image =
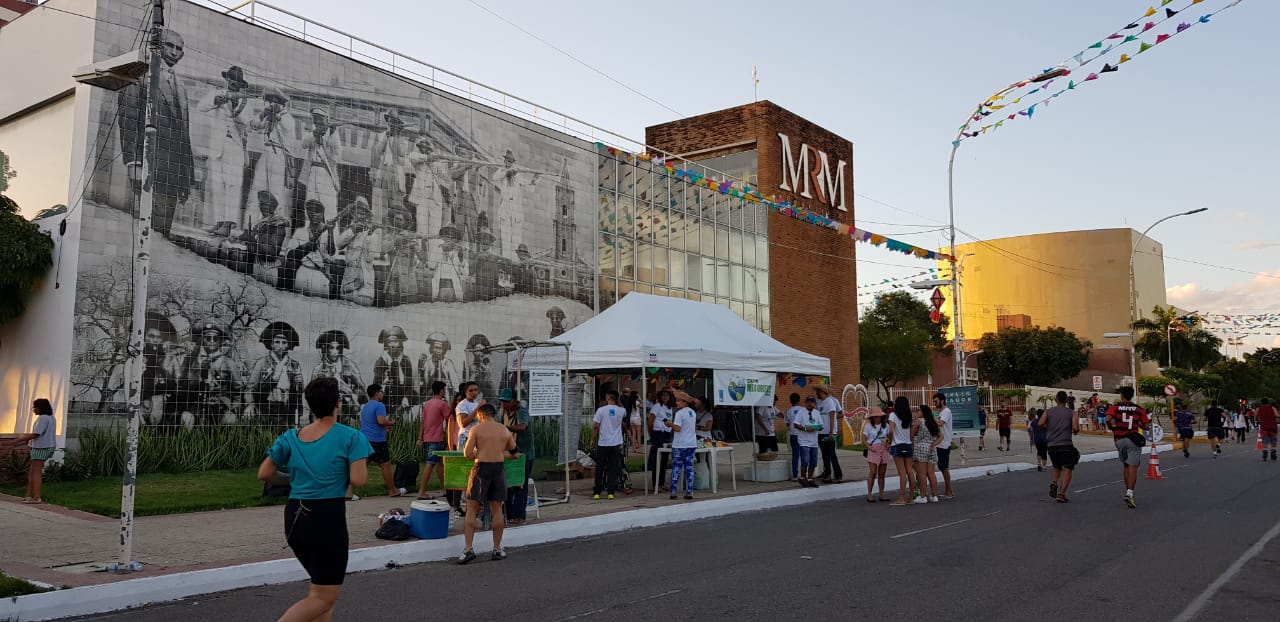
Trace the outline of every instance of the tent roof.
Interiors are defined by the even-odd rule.
[[[761,332],[723,306],[683,299],[631,292],[604,312],[554,339],[570,343],[569,370],[585,370],[630,368],[656,366],[681,368],[732,369],[830,376],[830,360],[789,347]],[[565,361],[563,348],[534,348],[525,353],[524,362],[526,368],[540,366],[564,367]]]

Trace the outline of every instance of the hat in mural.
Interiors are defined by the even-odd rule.
[[[491,345],[487,337],[482,334],[476,334],[471,336],[466,345],[467,350],[472,350],[482,348],[486,348]]]
[[[289,100],[288,98],[280,88],[275,86],[264,86],[262,98],[267,102],[281,104],[281,105],[286,104]]]
[[[389,328],[381,330],[378,337],[378,341],[380,344],[384,344],[390,339],[397,339],[401,341],[407,341],[408,339],[406,334],[402,327],[398,326],[392,326]]]
[[[231,85],[235,85],[242,89],[248,87],[248,84],[243,75],[243,70],[238,66],[232,65],[225,71],[221,72],[222,77]]]
[[[515,396],[514,391],[511,387],[507,387],[500,390],[498,398],[499,400],[504,402],[508,401],[512,401],[516,399]]]
[[[200,322],[198,333],[204,335],[216,334],[224,338],[230,337],[230,332],[229,328],[211,319]]]
[[[560,307],[556,306],[552,306],[547,310],[545,315],[548,319],[559,320],[563,320],[566,316],[564,311]]]
[[[342,330],[328,330],[318,336],[315,345],[318,350],[323,350],[327,344],[336,343],[344,350],[350,349],[350,343],[348,337]]]
[[[518,258],[522,260],[528,260],[531,256],[530,252],[527,245],[521,242],[518,246],[515,252]]]
[[[147,311],[145,319],[144,330],[156,330],[162,334],[167,340],[171,340],[175,337],[177,333],[171,321],[165,316],[157,312],[151,311]]]
[[[443,334],[439,332],[430,332],[424,341],[429,345],[438,343],[444,345],[444,352],[447,353],[451,348],[451,344],[448,338]]]
[[[328,111],[322,108],[318,107],[314,107],[309,110],[309,114],[315,119],[320,119],[327,123],[330,119],[330,115]]]
[[[277,208],[279,203],[276,197],[269,190],[263,189],[258,192],[257,195],[258,201],[260,205],[268,205],[273,211]]]
[[[272,342],[276,336],[283,336],[288,340],[290,350],[299,346],[300,341],[298,333],[288,322],[276,321],[271,323],[263,329],[260,335],[260,342],[265,346],[270,348]]]

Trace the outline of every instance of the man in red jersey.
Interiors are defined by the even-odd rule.
[[[1269,398],[1262,398],[1256,411],[1263,454],[1262,458],[1265,463],[1268,457],[1268,446],[1270,450],[1270,460],[1277,461],[1277,440],[1278,432],[1276,407],[1271,404]]]
[[[1142,436],[1140,431],[1149,429],[1151,421],[1147,412],[1132,401],[1134,390],[1132,386],[1125,386],[1120,389],[1121,401],[1108,409],[1106,415],[1108,426],[1113,432],[1114,440],[1123,468],[1123,476],[1126,489],[1124,500],[1128,508],[1136,508],[1134,493],[1142,451],[1139,443]]]

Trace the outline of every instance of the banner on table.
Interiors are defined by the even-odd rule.
[[[953,418],[953,429],[955,437],[977,437],[979,432],[979,412],[980,404],[978,396],[977,387],[971,386],[947,387],[938,390],[946,397],[947,402],[946,406],[951,410]]]
[[[530,416],[559,416],[563,414],[562,403],[562,392],[561,370],[551,369],[534,369],[529,371],[529,387],[528,408]]]
[[[775,373],[731,370],[713,370],[713,382],[716,406],[757,406],[773,404],[777,377]]]

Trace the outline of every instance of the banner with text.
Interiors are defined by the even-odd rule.
[[[559,416],[563,413],[562,404],[562,370],[550,369],[533,369],[529,372],[529,385],[528,408],[530,416]]]
[[[954,437],[977,437],[979,429],[979,409],[980,405],[976,386],[945,387],[938,390],[946,397],[947,407],[952,411]]]
[[[714,370],[713,379],[716,406],[753,406],[773,404],[776,381],[776,373],[729,370]]]

